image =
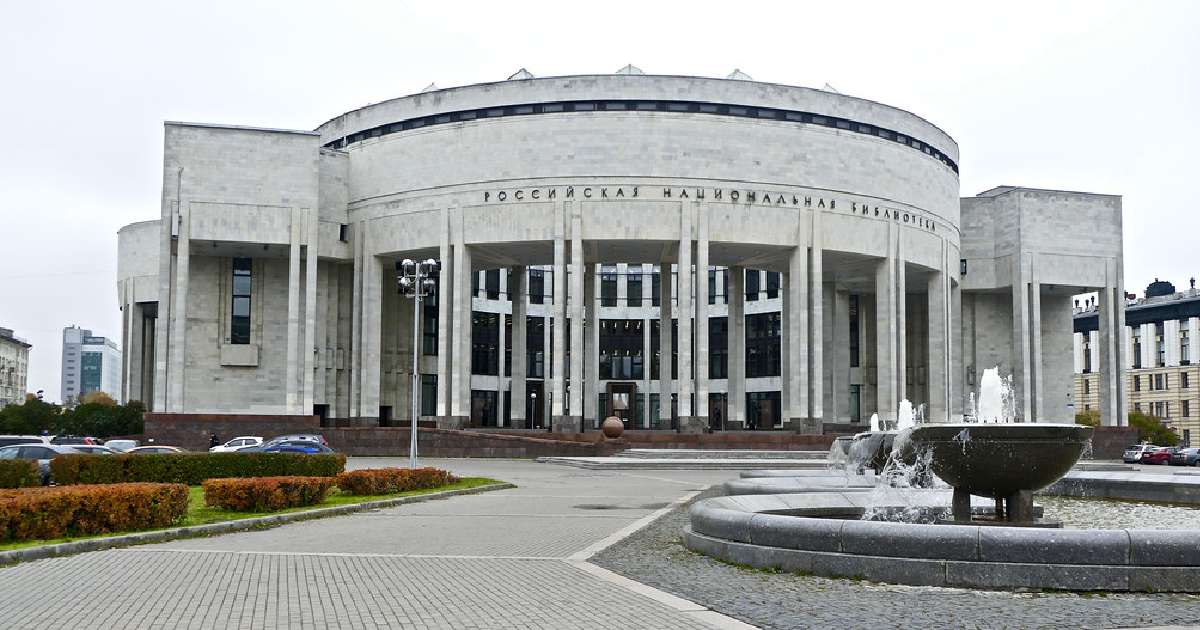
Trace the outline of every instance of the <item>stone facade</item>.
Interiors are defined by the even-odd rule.
[[[163,413],[319,415],[326,424],[384,426],[409,417],[413,352],[419,351],[422,416],[446,428],[474,425],[546,428],[568,433],[592,429],[610,412],[624,415],[631,429],[669,428],[685,432],[758,428],[820,433],[822,424],[860,421],[875,411],[890,419],[902,398],[925,405],[930,419],[962,416],[965,366],[986,367],[975,354],[963,365],[963,340],[982,333],[985,358],[1016,369],[1029,400],[1023,418],[1060,420],[1047,392],[1070,389],[1066,365],[1030,368],[1039,352],[1068,344],[1070,310],[1064,287],[1103,287],[1120,263],[1120,198],[1007,188],[959,202],[956,142],[922,118],[889,106],[823,91],[745,81],[638,75],[606,75],[514,80],[418,94],[350,111],[309,132],[167,123],[160,221],[122,229],[120,289],[129,339],[155,339],[126,363],[126,386]],[[1111,247],[1100,258],[1055,259],[1055,235],[1029,238],[1028,229],[1051,229],[1079,207],[1094,214]],[[395,289],[395,263],[404,258],[440,260],[437,299],[419,314]],[[640,335],[617,350],[612,321]],[[986,326],[967,328],[960,314],[968,303]],[[414,314],[425,326],[418,350],[412,342]],[[1017,277],[1013,260],[1037,261]]]

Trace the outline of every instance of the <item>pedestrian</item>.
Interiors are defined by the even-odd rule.
[[[210,448],[217,447],[220,443],[218,436],[213,432],[210,439]]]

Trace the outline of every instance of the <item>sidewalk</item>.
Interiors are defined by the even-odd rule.
[[[447,468],[462,476],[486,476],[512,482],[519,488],[290,525],[279,528],[32,562],[0,570],[0,610],[23,627],[231,628],[294,627],[375,628],[693,628],[740,627],[735,621],[596,567],[585,560],[671,503],[731,475],[726,471],[587,471],[517,460],[423,460],[422,464]],[[353,459],[350,468],[405,464],[407,460]]]

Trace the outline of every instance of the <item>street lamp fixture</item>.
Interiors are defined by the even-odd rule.
[[[420,330],[422,317],[421,306],[422,298],[433,296],[437,285],[434,277],[440,272],[440,262],[432,258],[418,262],[407,258],[397,264],[398,278],[398,289],[401,294],[414,299],[413,322],[413,356],[411,392],[410,455],[410,468],[417,468],[417,433],[420,405],[419,360]]]

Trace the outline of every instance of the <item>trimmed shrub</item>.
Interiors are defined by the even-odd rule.
[[[57,484],[92,484],[136,482],[179,483],[198,485],[207,479],[286,476],[332,477],[344,470],[346,458],[345,454],[243,453],[226,453],[129,454],[117,455],[63,455],[51,460],[51,475]]]
[[[37,486],[41,485],[41,476],[38,463],[32,460],[0,460],[0,488],[20,488]]]
[[[180,484],[159,484],[138,483],[128,484],[77,486],[0,490],[0,540],[13,541],[81,536],[170,526],[186,516],[189,498],[187,486]]]
[[[243,512],[270,512],[288,508],[314,505],[324,500],[335,483],[334,477],[317,477],[287,476],[281,477],[238,478],[209,479],[203,482],[205,502],[208,506]]]
[[[434,488],[449,484],[458,480],[455,476],[444,470],[426,467],[417,469],[397,468],[365,469],[340,473],[337,477],[337,485],[342,492],[353,495],[384,495],[408,491]]]

